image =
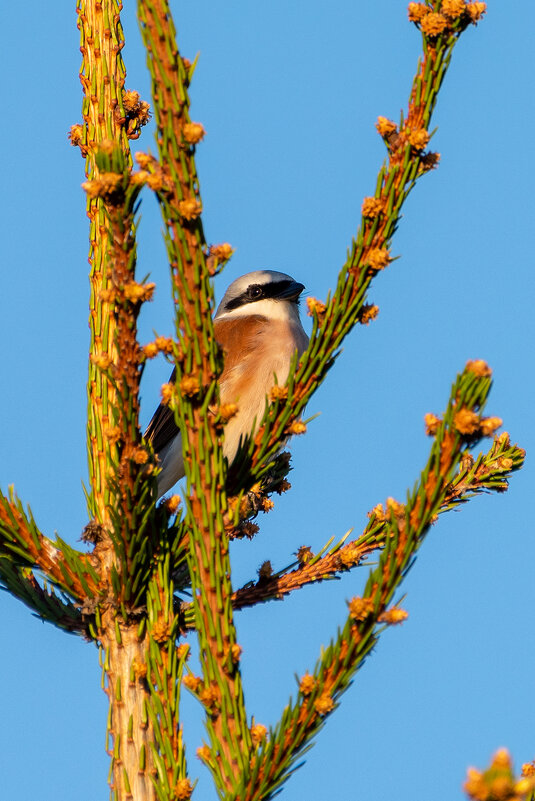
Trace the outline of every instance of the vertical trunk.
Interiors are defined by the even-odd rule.
[[[108,736],[112,738],[109,750],[112,759],[110,778],[114,801],[156,801],[156,795],[151,777],[155,775],[152,748],[154,741],[151,723],[147,713],[146,658],[146,648],[145,639],[139,639],[136,625],[126,626],[110,615],[101,640],[104,656],[104,670],[107,680],[106,690],[109,700]]]

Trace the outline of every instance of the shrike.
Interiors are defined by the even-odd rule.
[[[254,433],[263,416],[267,395],[275,383],[274,374],[280,386],[287,381],[292,358],[295,352],[303,353],[308,344],[308,338],[301,324],[298,305],[304,286],[285,273],[263,270],[244,274],[229,286],[214,316],[215,338],[225,352],[224,368],[220,380],[220,404],[237,403],[238,410],[225,427],[223,452],[229,463],[234,459],[241,438]],[[151,442],[162,469],[158,477],[158,497],[164,494],[185,474],[183,461],[181,436],[169,406],[159,405],[144,434],[145,439]],[[174,370],[170,382],[176,380]]]

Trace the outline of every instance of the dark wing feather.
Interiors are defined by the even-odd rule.
[[[179,430],[175,422],[173,411],[167,406],[160,404],[157,409],[148,425],[143,438],[151,443],[156,454],[160,453],[166,445],[170,443],[179,432]],[[174,383],[176,376],[176,367],[172,373],[168,383]]]

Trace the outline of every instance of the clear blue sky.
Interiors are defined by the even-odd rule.
[[[433,529],[405,583],[407,623],[386,633],[282,797],[459,801],[467,765],[484,766],[497,746],[509,747],[517,764],[535,757],[533,523],[534,284],[532,256],[534,131],[533,66],[535,11],[529,0],[492,1],[485,21],[462,37],[439,101],[434,146],[442,155],[441,167],[420,182],[407,205],[392,251],[402,257],[378,277],[370,298],[381,307],[378,321],[353,333],[329,379],[309,406],[321,415],[293,445],[292,489],[264,519],[257,541],[232,547],[235,587],[252,578],[264,558],[281,568],[302,543],[317,551],[329,537],[364,527],[367,510],[390,495],[402,500],[424,463],[429,445],[423,431],[423,414],[443,410],[452,379],[469,358],[485,358],[494,369],[495,384],[487,410],[502,417],[512,437],[528,449],[528,461],[505,495],[480,498],[441,519]],[[208,130],[198,156],[208,240],[232,242],[237,252],[217,285],[218,298],[233,278],[252,269],[271,268],[291,273],[321,299],[332,286],[356,226],[362,197],[372,193],[384,148],[373,127],[378,114],[396,118],[406,102],[420,47],[419,35],[406,19],[406,2],[357,3],[345,0],[258,4],[204,0],[175,6],[183,55],[202,54],[192,86],[192,116]],[[79,51],[73,3],[30,1],[3,9],[2,84],[3,113],[1,210],[3,281],[0,296],[2,359],[0,486],[13,483],[44,531],[76,543],[86,519],[81,482],[86,476],[85,393],[88,335],[87,227],[84,215],[83,161],[65,138],[70,125],[80,120]],[[95,648],[36,620],[18,601],[0,596],[2,717],[0,751],[1,796],[19,801],[91,801],[106,797],[107,758],[104,751],[106,708]],[[238,614],[248,708],[258,722],[273,723],[295,687],[293,675],[312,667],[319,650],[346,615],[345,600],[360,591],[366,568],[339,581],[301,591],[288,600]],[[157,207],[147,194],[139,236],[140,275],[150,271],[159,291],[141,320],[142,340],[172,331],[167,272]],[[133,12],[125,10],[127,85],[149,99],[149,84]],[[214,800],[209,778],[193,755],[202,735],[199,708],[186,697],[184,723],[193,776],[200,776],[198,798]],[[150,417],[169,367],[161,362],[148,368],[143,386],[143,422]],[[133,149],[152,148],[152,133],[147,128]]]

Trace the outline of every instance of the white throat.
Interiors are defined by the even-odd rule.
[[[265,317],[270,320],[276,320],[286,322],[300,323],[298,306],[293,302],[286,300],[276,300],[271,298],[267,298],[255,302],[247,303],[237,308],[230,311],[218,314],[215,319],[218,320],[228,320],[240,317],[247,317],[253,315],[259,315]]]

